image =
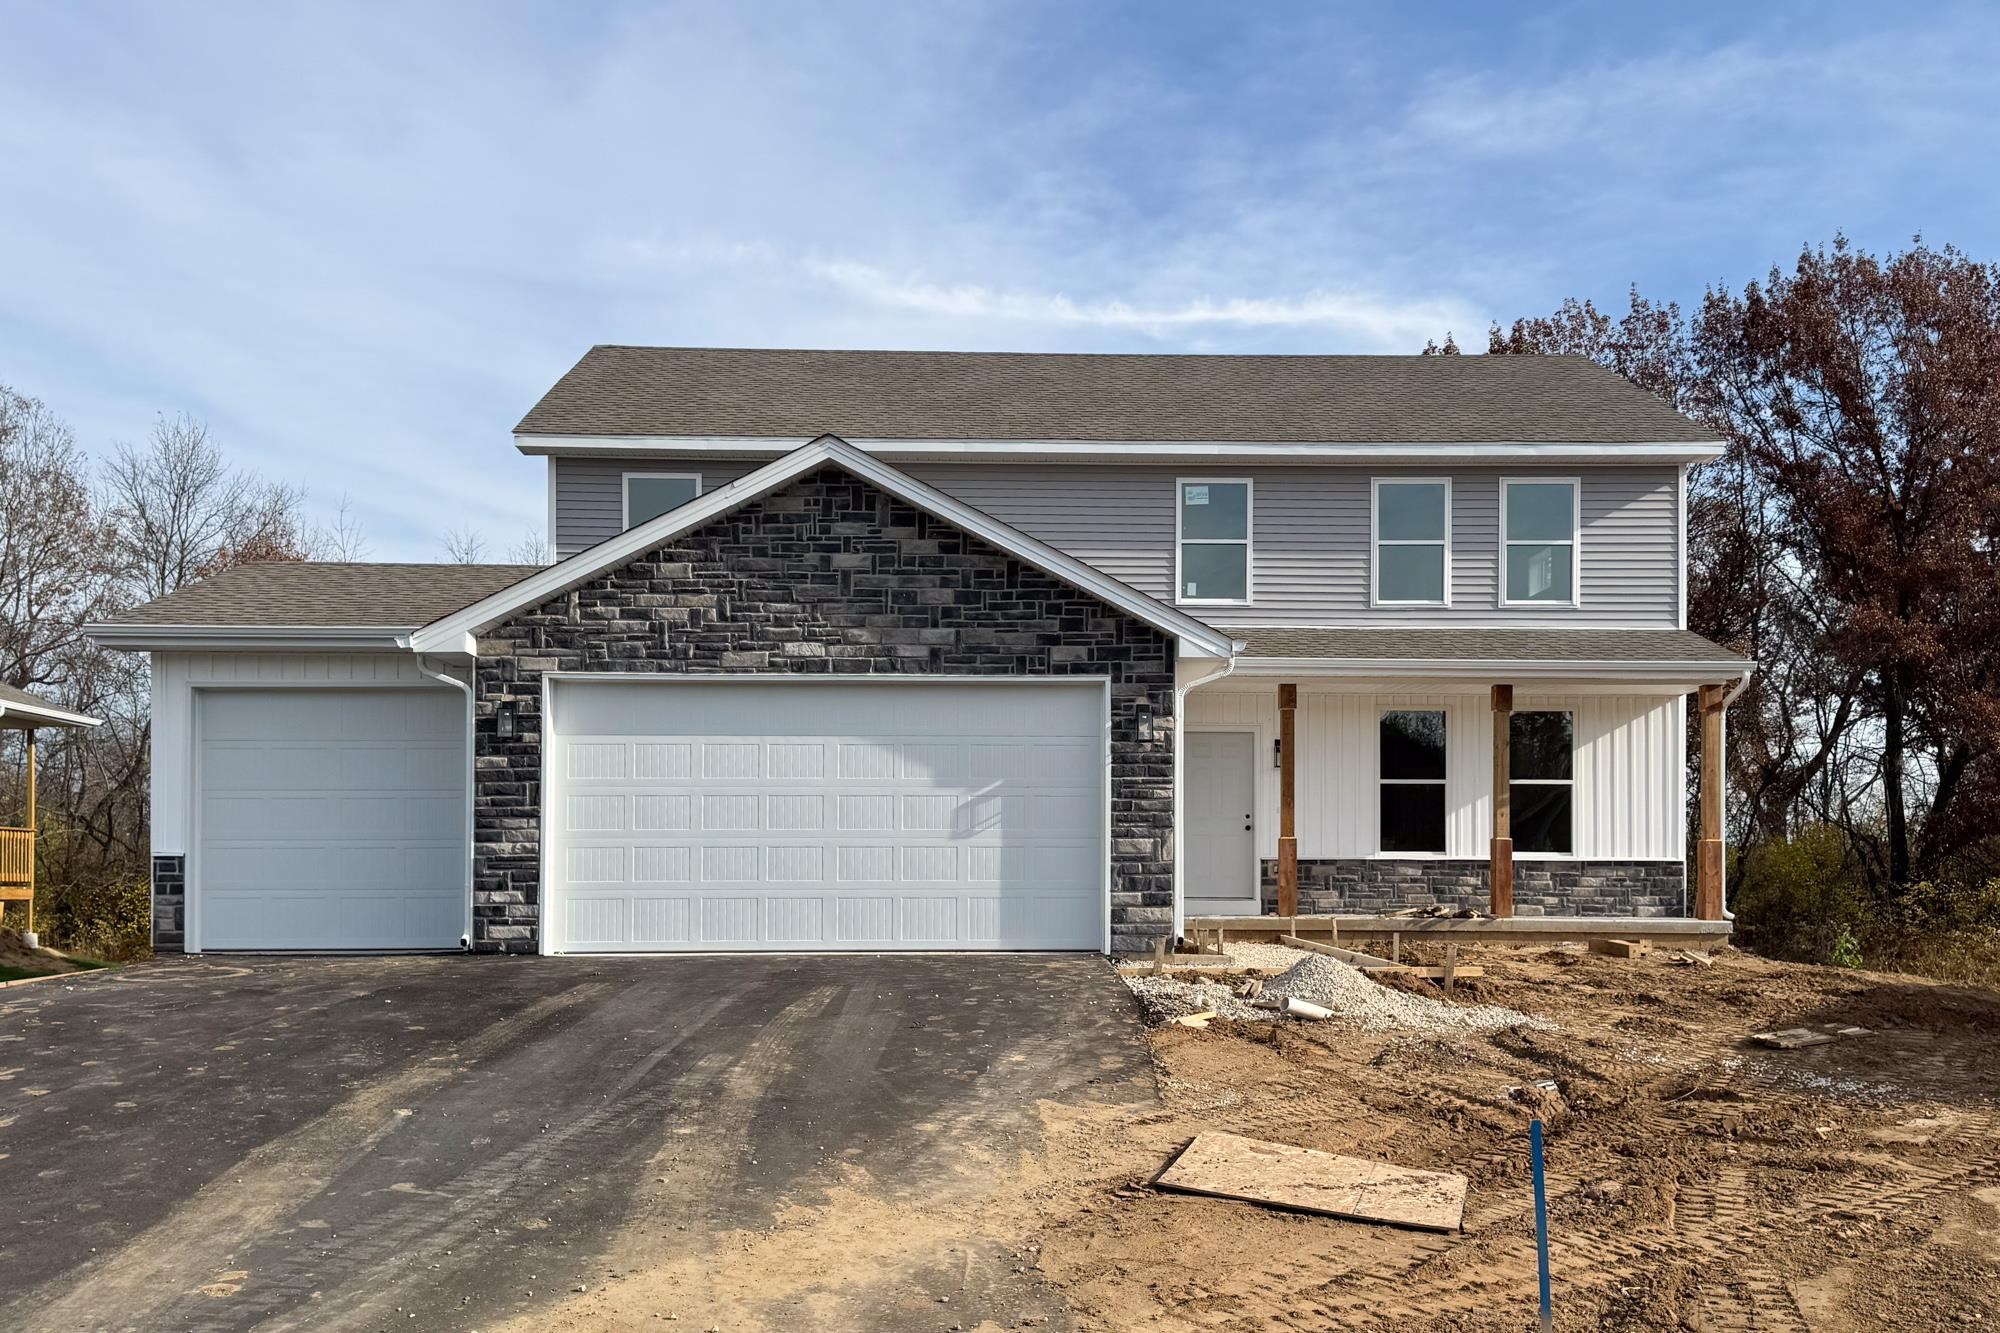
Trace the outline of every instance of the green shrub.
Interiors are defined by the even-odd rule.
[[[44,944],[64,952],[117,962],[144,957],[150,952],[151,886],[144,877],[115,877],[97,881],[46,885],[36,894],[36,926]]]
[[[1845,835],[1829,825],[1814,825],[1801,830],[1794,838],[1753,846],[1739,863],[1732,903],[1740,943],[1761,953],[1780,958],[1855,966],[1861,962],[1861,945],[1873,921],[1872,900]]]

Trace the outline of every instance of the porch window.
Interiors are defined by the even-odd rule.
[[[1573,714],[1567,711],[1519,711],[1511,714],[1509,748],[1511,823],[1514,848],[1518,854],[1570,855],[1573,850],[1574,779],[1573,774],[1574,731]]]
[[[1576,562],[1580,522],[1578,505],[1579,483],[1576,479],[1508,480],[1502,482],[1504,569],[1503,604],[1577,604]]]
[[[1374,578],[1373,598],[1377,605],[1447,605],[1448,591],[1450,485],[1448,479],[1377,479],[1373,483]]]
[[[1395,710],[1382,713],[1379,732],[1380,850],[1386,853],[1443,854],[1446,850],[1446,713],[1438,710]]]
[[[1246,603],[1250,601],[1251,540],[1251,483],[1245,479],[1181,479],[1178,483],[1177,526],[1178,540],[1177,599],[1184,603]]]
[[[623,475],[624,528],[628,529],[640,525],[697,497],[701,492],[701,477],[697,474],[665,474],[628,472]]]

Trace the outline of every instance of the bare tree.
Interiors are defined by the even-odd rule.
[[[442,563],[469,564],[482,564],[486,549],[486,539],[480,532],[469,527],[450,530],[444,536],[445,553],[441,558]]]
[[[106,499],[117,552],[139,597],[157,598],[230,565],[260,560],[305,558],[300,489],[263,481],[229,465],[202,422],[185,414],[157,420],[145,448],[119,444],[104,471]]]
[[[105,527],[94,512],[87,477],[87,462],[69,429],[41,403],[0,386],[0,680],[23,688],[60,683],[66,659],[82,645],[81,627],[108,606],[116,567]]]
[[[305,559],[321,561],[356,562],[367,560],[371,548],[358,518],[353,514],[351,498],[343,492],[338,502],[333,520],[328,524],[312,526],[307,532],[304,543]]]
[[[529,528],[506,552],[507,563],[526,565],[543,565],[549,563],[550,556],[548,544],[541,531]]]

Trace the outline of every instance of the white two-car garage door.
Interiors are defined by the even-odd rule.
[[[204,690],[197,693],[196,853],[191,867],[195,941],[201,949],[396,949],[456,947],[465,931],[465,697],[450,689],[338,689]]]
[[[1106,930],[1106,702],[1103,682],[942,683],[894,681],[559,681],[555,684],[546,800],[551,899],[544,923],[556,951],[1102,949]]]

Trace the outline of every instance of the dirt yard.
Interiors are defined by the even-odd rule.
[[[537,1328],[640,1328],[684,1318],[696,1328],[871,1327],[865,1311],[935,1299],[936,1328],[1072,1327],[1089,1330],[1525,1330],[1535,1327],[1534,1241],[1525,1144],[1533,1107],[1547,1120],[1557,1327],[1565,1329],[1929,1330],[2000,1324],[2000,996],[1897,977],[1776,964],[1724,949],[1709,968],[1551,950],[1467,949],[1460,960],[1485,967],[1462,1001],[1506,1005],[1557,1027],[1415,1036],[1296,1021],[1157,1028],[1151,1034],[1161,1101],[1047,1106],[1044,1150],[1021,1161],[969,1161],[960,1184],[912,1201],[884,1182],[854,1177],[709,1251],[661,1266],[638,1246],[614,1264],[618,1279]],[[1156,1191],[1150,1179],[1199,1129],[1223,1130],[1469,1176],[1465,1233],[1429,1235]],[[1830,1021],[1874,1031],[1797,1051],[1766,1050],[1744,1040],[1751,1032]],[[1015,1309],[963,1298],[998,1272],[1041,1293]]]

